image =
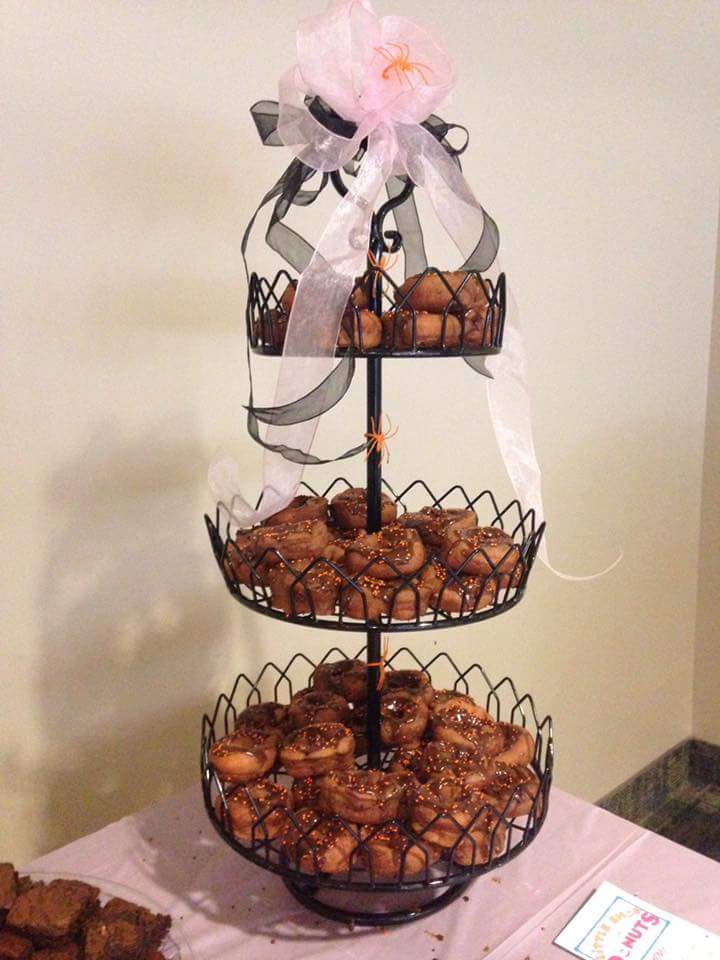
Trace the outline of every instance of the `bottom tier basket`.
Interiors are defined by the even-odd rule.
[[[236,839],[231,829],[226,801],[233,788],[220,782],[208,759],[213,742],[233,731],[237,716],[246,706],[268,700],[287,703],[295,692],[307,687],[316,664],[304,654],[295,654],[284,668],[271,662],[262,667],[255,681],[241,673],[229,693],[220,695],[212,715],[203,717],[201,763],[203,795],[208,816],[217,832],[237,853],[261,867],[281,876],[295,897],[311,909],[335,920],[368,925],[383,925],[414,920],[442,908],[462,894],[471,880],[510,861],[529,845],[538,833],[547,814],[553,764],[552,720],[548,715],[540,720],[531,695],[519,695],[512,680],[507,676],[494,685],[478,663],[461,669],[445,651],[423,664],[409,648],[400,648],[388,659],[387,669],[421,669],[436,689],[449,688],[471,696],[495,718],[527,728],[535,739],[535,754],[531,766],[540,783],[529,813],[520,817],[508,816],[509,803],[496,818],[499,841],[490,836],[489,852],[480,850],[471,835],[473,824],[457,832],[457,843],[435,864],[425,857],[424,869],[407,875],[403,857],[398,875],[390,880],[376,876],[363,866],[368,838],[380,828],[363,829],[340,818],[340,823],[356,837],[358,843],[347,871],[329,874],[318,869],[302,870],[285,856],[281,836],[269,840],[261,817],[248,841]],[[405,821],[394,821],[411,843],[422,842],[423,832],[415,835]],[[458,864],[452,854],[461,844],[465,845],[467,865]],[[348,657],[346,653],[333,647],[320,662]],[[290,779],[281,768],[271,774],[276,781],[289,785]],[[381,766],[386,767],[392,762],[393,749],[384,752]],[[358,767],[367,765],[364,757],[358,756]],[[364,649],[356,657],[364,658]]]

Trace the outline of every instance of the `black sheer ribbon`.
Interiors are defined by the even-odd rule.
[[[350,386],[355,372],[355,359],[351,352],[345,355],[324,381],[306,395],[281,407],[255,407],[250,345],[248,341],[249,401],[246,407],[248,432],[257,443],[291,461],[311,465],[328,463],[354,456],[366,450],[365,441],[335,457],[323,459],[307,451],[265,441],[260,435],[260,423],[283,426],[316,418],[327,412],[343,398]],[[295,158],[260,202],[243,233],[241,251],[248,281],[249,273],[246,255],[249,240],[259,214],[268,204],[274,203],[265,236],[266,243],[300,275],[313,257],[314,246],[283,221],[292,206],[308,206],[316,200],[328,184],[330,178]],[[402,238],[405,277],[420,273],[428,267],[422,228],[414,198],[411,193],[393,212],[396,228]],[[460,156],[468,146],[468,131],[460,125],[449,123],[432,114],[422,124],[438,141],[460,168]],[[495,222],[483,208],[484,220],[483,231],[473,252],[463,265],[462,269],[485,271],[494,262],[499,246],[499,232]],[[260,101],[251,107],[251,114],[263,144],[269,146],[283,146],[278,134],[279,104],[273,101]],[[336,135],[352,138],[356,131],[355,125],[339,116],[318,97],[308,100],[306,105],[315,118]],[[388,196],[395,199],[407,184],[407,177],[394,175],[386,183]],[[483,356],[465,356],[465,362],[483,376],[491,377]],[[366,148],[362,145],[344,171],[353,177]],[[463,143],[455,147],[447,137],[455,129],[465,134]],[[312,178],[320,176],[315,188],[306,185]]]

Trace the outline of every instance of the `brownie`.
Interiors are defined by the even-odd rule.
[[[84,950],[84,960],[140,960],[147,954],[147,945],[146,932],[142,925],[123,919],[104,919],[99,916],[90,921],[85,929]]]
[[[100,912],[101,917],[105,920],[121,919],[135,923],[143,927],[146,937],[146,944],[149,949],[156,949],[160,944],[170,929],[172,921],[170,915],[156,914],[144,907],[124,900],[120,898],[113,898],[107,902]]]
[[[70,942],[65,944],[38,950],[32,955],[32,960],[81,960],[82,954],[80,946],[74,942]]]
[[[7,925],[45,945],[50,941],[66,938],[76,932],[87,915],[96,904],[99,892],[98,888],[79,881],[56,879],[46,885],[41,883],[35,884],[18,896],[7,915]]]
[[[0,932],[0,960],[24,960],[31,956],[33,947],[30,940],[3,928]]]
[[[10,863],[0,863],[0,913],[9,909],[12,905],[18,894],[18,877],[13,865]]]

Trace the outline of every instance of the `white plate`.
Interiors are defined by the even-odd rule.
[[[48,882],[57,879],[63,879],[81,881],[99,888],[100,892],[99,896],[102,904],[115,896],[145,907],[155,913],[168,914],[173,919],[170,931],[161,944],[159,949],[168,960],[195,960],[193,952],[183,933],[181,922],[170,910],[154,901],[146,894],[141,891],[117,882],[90,875],[33,870],[28,872],[18,871],[23,876],[29,875],[32,880]]]

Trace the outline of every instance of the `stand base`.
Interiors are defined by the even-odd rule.
[[[324,902],[318,898],[319,888],[284,878],[284,882],[288,890],[304,907],[329,919],[350,925],[369,926],[382,926],[397,925],[415,921],[441,910],[459,898],[472,883],[472,879],[454,884],[441,894],[421,904],[417,903],[418,893],[404,895],[414,900],[411,907],[381,911],[364,911],[357,909],[347,909]],[[352,898],[356,903],[358,899],[357,893]],[[325,890],[325,896],[333,891]],[[377,897],[383,894],[367,894]],[[393,894],[394,899],[398,899],[398,894]]]

